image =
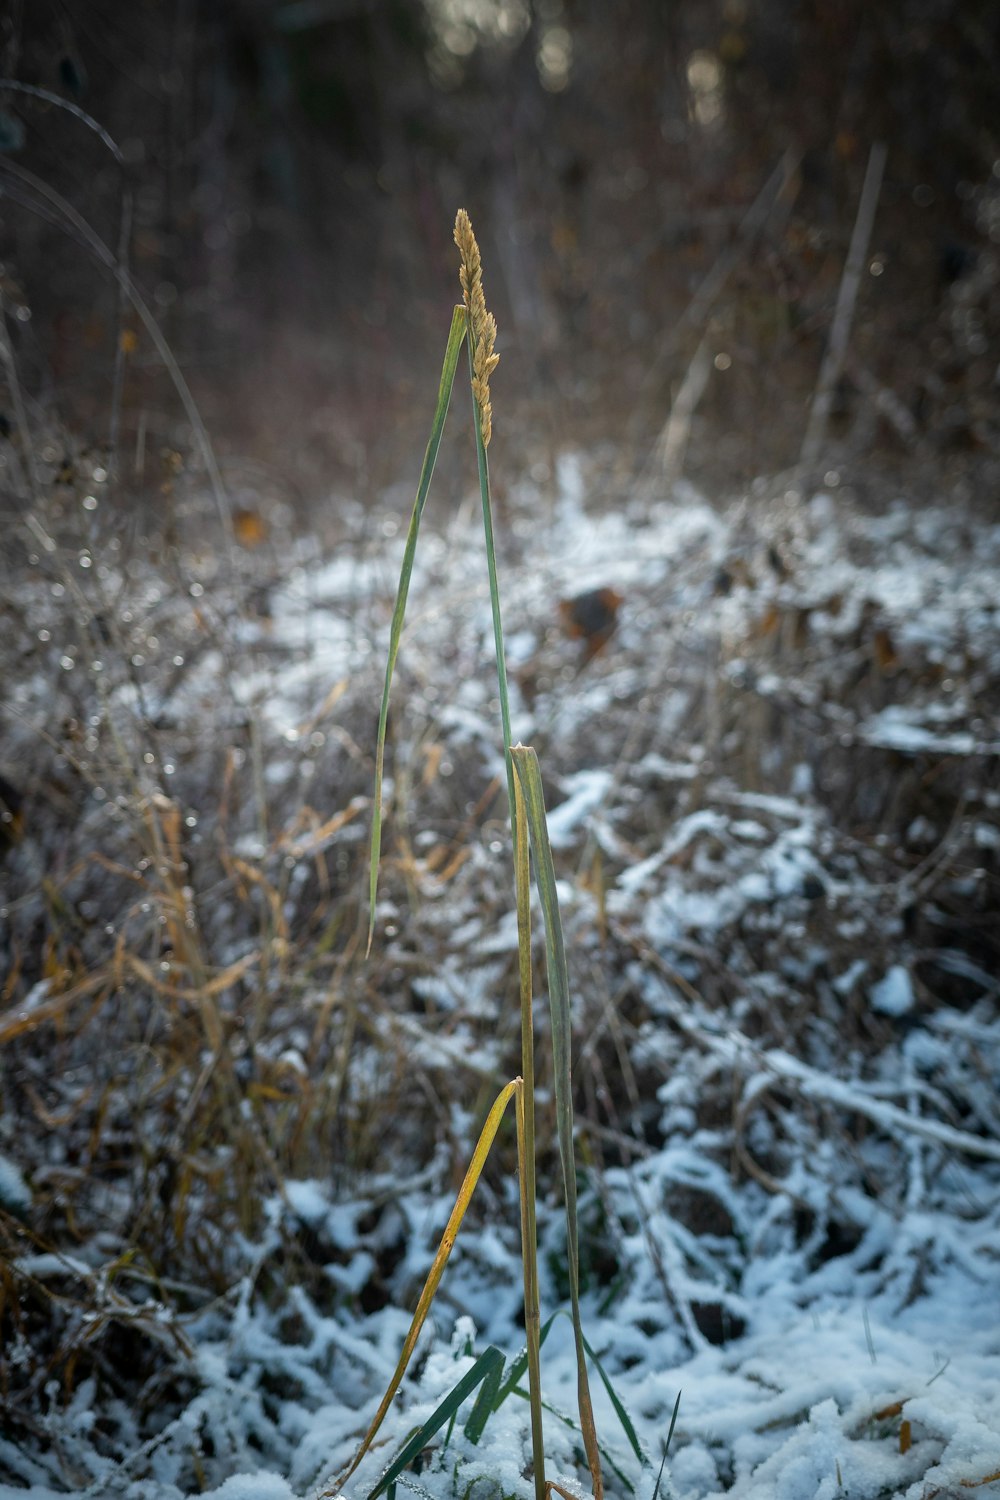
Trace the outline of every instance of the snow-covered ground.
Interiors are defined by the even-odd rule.
[[[516,737],[537,747],[546,784],[574,988],[585,1333],[640,1442],[637,1456],[599,1372],[592,1383],[608,1495],[652,1500],[674,1405],[681,1398],[659,1494],[694,1500],[878,1500],[1000,1493],[1000,900],[1000,531],[953,502],[915,511],[903,498],[867,514],[833,487],[815,494],[764,486],[724,513],[687,488],[657,505],[588,506],[593,471],[573,454],[561,459],[555,500],[526,488],[510,496],[498,546]],[[100,1373],[42,1379],[15,1319],[4,1362],[13,1423],[0,1418],[0,1497],[277,1500],[320,1495],[347,1466],[388,1382],[486,1104],[516,1069],[515,931],[502,803],[482,793],[502,773],[485,568],[474,507],[421,538],[395,689],[378,937],[351,1062],[367,1099],[390,1099],[382,1165],[364,1172],[318,1155],[266,1194],[253,1228],[218,1247],[229,1290],[209,1299],[101,1283],[122,1206],[111,1187],[92,1236],[19,1249],[4,1285],[86,1289],[95,1323],[128,1314],[163,1352],[141,1393]],[[116,606],[156,631],[159,657],[98,686],[50,623],[52,601],[26,580],[12,753],[25,754],[74,692],[134,747],[144,795],[176,805],[207,842],[219,795],[202,784],[212,742],[253,716],[257,772],[273,810],[266,831],[250,806],[231,848],[246,881],[281,893],[281,958],[300,940],[319,859],[355,883],[363,867],[374,712],[403,529],[386,516],[385,536],[274,569],[260,614],[241,607],[206,647],[197,620],[220,593],[209,557],[185,561],[192,600],[155,625],[165,594],[151,571],[122,578]],[[490,1343],[512,1359],[523,1342],[517,1194],[509,1159],[482,1182],[400,1395],[344,1495],[368,1496],[393,1454]],[[433,1497],[533,1496],[526,1400],[515,1390],[473,1444],[463,1428],[474,1397],[399,1487]],[[576,1376],[569,1321],[557,1317],[542,1349],[548,1476],[570,1493],[589,1493],[574,1412]],[[330,1024],[329,985],[286,969],[256,1051],[274,1078],[307,1077],[316,1018]],[[29,1221],[58,1160],[58,1124],[26,1137],[9,1101],[0,1124],[0,1201]],[[540,1230],[543,1323],[567,1298],[543,1075]],[[622,596],[615,634],[596,655],[561,632],[559,602],[602,587]],[[33,874],[30,838],[8,857],[11,941],[28,932]],[[256,961],[229,893],[214,905],[218,966]],[[87,871],[68,890],[119,934],[131,929]],[[116,836],[106,787],[79,814],[92,843]],[[23,1026],[2,1065],[16,1079],[47,1033]],[[17,1008],[45,1012],[59,988],[43,978]],[[385,1077],[395,1056],[421,1081],[413,1098]],[[144,760],[141,727],[153,721],[163,738]],[[544,990],[537,1022],[544,1069]]]

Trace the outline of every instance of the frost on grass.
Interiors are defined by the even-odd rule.
[[[650,1497],[678,1389],[683,1393],[662,1492],[686,1499],[797,1500],[983,1493],[1000,1466],[1000,1345],[986,1309],[1000,1304],[1000,1047],[996,937],[1000,799],[1000,531],[949,506],[867,513],[840,497],[755,494],[724,514],[689,490],[662,504],[587,514],[588,459],[565,454],[554,513],[514,492],[501,557],[516,733],[541,754],[572,966],[581,1160],[581,1266],[587,1335],[634,1423],[648,1466],[635,1457],[601,1381],[592,1380],[610,1494]],[[181,592],[142,557],[65,585],[68,535],[14,586],[4,773],[21,767],[25,831],[4,848],[4,951],[19,955],[1,1012],[0,1215],[4,1278],[0,1495],[303,1500],[347,1465],[388,1381],[484,1109],[517,1066],[516,943],[485,572],[478,532],[460,516],[419,549],[391,716],[382,897],[372,963],[357,962],[373,721],[401,543],[392,526],[348,507],[333,558],[303,542],[270,559],[180,554]],[[513,1150],[501,1135],[395,1408],[347,1493],[366,1495],[394,1452],[489,1343],[514,1356],[522,1334]],[[532,1495],[526,1403],[513,1393],[473,1445],[459,1419],[431,1443],[413,1483],[428,1495]],[[545,1052],[544,971],[538,970],[542,1319],[567,1299]],[[589,658],[561,632],[558,600],[606,586],[623,596],[614,636]],[[543,1348],[543,1393],[554,1414],[575,1409],[570,1325],[557,1318]],[[547,1420],[549,1476],[571,1489],[585,1480],[573,1426]]]

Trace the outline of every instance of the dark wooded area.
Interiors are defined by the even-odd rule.
[[[889,6],[778,0],[603,4],[596,0],[218,0],[218,4],[37,0],[10,7],[0,40],[5,88],[0,104],[0,241],[7,320],[21,377],[35,402],[89,444],[107,441],[117,350],[125,342],[120,443],[183,444],[182,414],[151,344],[74,216],[81,216],[113,254],[124,251],[225,455],[275,466],[290,480],[378,485],[398,473],[398,436],[419,438],[424,402],[453,296],[450,231],[456,205],[467,204],[491,266],[489,296],[498,316],[511,465],[530,441],[614,442],[618,466],[641,473],[696,353],[703,362],[685,469],[722,492],[797,461],[872,144],[888,151],[846,365],[836,386],[830,433],[834,454],[952,478],[993,472],[999,447],[995,397],[1000,146],[995,96],[1000,28],[990,0],[906,0]],[[109,134],[123,160],[79,116],[83,110]]]

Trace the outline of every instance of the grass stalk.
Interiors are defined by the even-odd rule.
[[[537,1257],[534,1103],[534,1074],[529,853],[526,807],[519,783],[514,781],[515,831],[514,835],[518,933],[523,1087],[517,1099],[518,1144],[524,1301],[535,1500],[545,1500],[544,1449],[540,1369],[540,1316]]]
[[[489,380],[500,359],[495,352],[496,322],[486,307],[482,278],[481,254],[467,212],[461,208],[456,215],[454,238],[461,255],[460,275],[468,326],[468,353],[478,471],[484,524],[506,775],[511,836],[516,839],[516,823],[509,701],[502,622],[497,575],[487,454],[492,432],[492,411]]]
[[[8,333],[3,294],[0,290],[0,362],[6,375],[8,388],[23,453],[23,467],[26,478],[24,497],[37,504],[41,491],[35,464],[34,450],[21,386],[12,344]],[[12,448],[12,454],[21,468],[20,460]]]
[[[535,1496],[541,1500],[556,1486],[545,1478],[540,1362],[541,1342],[537,1255],[529,849],[534,851],[535,876],[544,916],[559,1142],[566,1211],[568,1275],[577,1364],[579,1417],[595,1500],[603,1500],[603,1480],[589,1386],[579,1301],[579,1248],[570,1061],[571,1045],[568,976],[538,761],[533,749],[511,745],[510,713],[486,451],[492,431],[489,377],[499,360],[494,351],[496,324],[485,308],[479,251],[467,213],[458,211],[454,236],[460,252],[464,305],[455,309],[443,366],[437,404],[406,541],[393,616],[378,726],[370,860],[368,950],[373,937],[382,823],[382,786],[389,693],[400,641],[421,516],[434,469],[462,343],[467,336],[479,478],[482,503],[516,882],[523,1075],[506,1086],[491,1110],[423,1290],[398,1365],[358,1453],[339,1483],[348,1480],[369,1448],[400,1385],[507,1102],[514,1094],[516,1111],[526,1334]],[[492,1399],[492,1383],[481,1397],[484,1411]]]
[[[567,1268],[577,1361],[579,1415],[595,1500],[603,1496],[602,1473],[588,1380],[579,1296],[579,1246],[571,1068],[571,1029],[568,972],[552,854],[548,836],[540,769],[535,750],[520,744],[512,749],[512,759],[525,805],[538,892],[543,913],[552,1037],[555,1100],[566,1215],[567,1245]]]

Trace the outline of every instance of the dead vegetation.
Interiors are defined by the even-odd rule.
[[[331,556],[277,530],[256,545],[193,542],[215,526],[198,474],[170,462],[162,522],[123,527],[94,460],[77,455],[67,482],[58,456],[39,462],[41,493],[6,565],[2,996],[2,1460],[17,1481],[81,1486],[144,1450],[205,1388],[193,1343],[251,1299],[269,1312],[275,1348],[297,1346],[303,1304],[350,1325],[410,1296],[413,1223],[385,1176],[444,1190],[462,1167],[469,1129],[517,1059],[516,952],[504,858],[503,774],[488,687],[488,595],[471,577],[472,540],[464,519],[426,542],[401,669],[408,683],[388,727],[391,798],[377,948],[362,964],[373,715],[393,571],[379,517],[348,510]],[[637,1233],[683,1349],[730,1341],[746,1326],[751,1200],[807,1268],[865,1262],[872,1216],[948,1210],[975,1261],[996,1211],[984,1194],[998,1167],[996,1028],[1000,710],[999,532],[960,507],[865,509],[844,483],[820,493],[761,488],[724,516],[698,501],[587,514],[572,497],[580,460],[566,455],[551,529],[528,486],[512,499],[500,559],[510,589],[513,716],[544,753],[575,989],[576,1085],[587,1166],[581,1216],[583,1290],[603,1308],[637,1276]],[[957,1246],[937,1236],[884,1261],[884,1277],[911,1303]],[[287,1187],[307,1177],[355,1209],[353,1239],[310,1226]],[[595,650],[566,636],[567,607],[582,590],[615,589],[616,615]],[[182,1484],[219,1482],[240,1454],[202,1435],[185,1452]],[[80,1394],[94,1417],[85,1461],[67,1435]],[[537,1124],[546,1161],[554,1122],[542,1109]],[[497,1203],[508,1187],[488,1169]]]

